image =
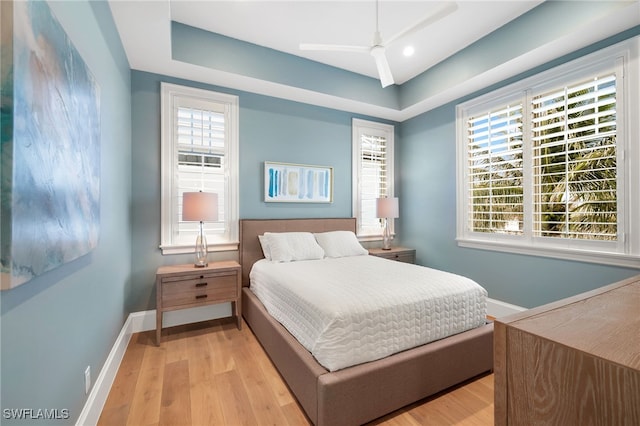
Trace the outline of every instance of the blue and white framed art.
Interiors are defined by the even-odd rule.
[[[264,161],[264,202],[323,203],[331,203],[333,199],[333,167],[270,162]]]

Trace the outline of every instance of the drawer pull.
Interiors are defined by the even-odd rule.
[[[194,298],[199,299],[204,299],[208,297],[208,295],[204,294],[206,295],[198,295]]]
[[[199,287],[203,287],[208,285],[209,284],[205,282],[203,283],[198,283],[194,286]]]

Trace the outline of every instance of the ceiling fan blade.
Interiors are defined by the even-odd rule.
[[[387,39],[384,44],[386,46],[398,40],[423,29],[427,26],[432,24],[457,10],[458,6],[456,2],[447,2],[435,11],[436,12],[431,13],[420,21],[415,24]]]
[[[374,46],[370,51],[371,55],[374,57],[376,64],[381,84],[383,88],[388,86],[394,84],[393,77],[385,53],[385,48],[381,46]]]
[[[315,51],[337,51],[350,52],[369,53],[371,48],[368,46],[339,45],[327,44],[317,44],[301,43],[299,46],[300,50]]]

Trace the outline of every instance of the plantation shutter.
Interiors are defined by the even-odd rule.
[[[523,130],[522,103],[504,107],[468,118],[467,123],[467,147],[468,157],[467,162],[469,203],[467,223],[470,230],[475,232],[494,233],[523,234]]]
[[[569,86],[535,96],[532,100],[532,134],[534,174],[534,235],[538,236],[596,240],[617,240],[617,198],[616,185],[617,181],[616,146],[616,74],[606,74]]]
[[[225,115],[223,107],[218,111],[193,107],[186,102],[179,106],[175,115],[175,136],[177,140],[177,172],[178,206],[177,210],[178,218],[178,232],[180,241],[192,242],[199,231],[199,224],[195,222],[182,222],[182,193],[200,191],[218,193],[218,222],[204,222],[204,230],[208,235],[215,234],[223,234],[225,230],[225,138]]]
[[[458,179],[456,235],[458,246],[637,268],[640,257],[640,226],[638,221],[640,205],[640,150],[637,143],[640,127],[636,105],[628,100],[635,99],[640,81],[637,58],[638,40],[622,42],[492,91],[458,105],[456,109],[457,175]],[[505,195],[516,203],[519,197],[523,204],[522,213],[506,208]],[[522,154],[509,154],[521,141]],[[518,173],[521,173],[522,197],[517,190]],[[506,136],[514,125],[518,129],[512,138]],[[522,104],[521,111],[512,110],[514,104]],[[516,227],[516,216],[523,217]]]
[[[387,138],[383,136],[363,133],[360,137],[361,141],[361,174],[360,178],[361,212],[361,230],[363,234],[379,234],[382,228],[380,220],[376,216],[376,199],[382,197],[388,196],[388,165]]]

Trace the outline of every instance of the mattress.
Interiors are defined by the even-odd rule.
[[[380,359],[398,352],[484,325],[486,321],[486,290],[470,279],[454,274],[425,267],[365,255],[359,256],[279,263],[263,259],[255,263],[250,273],[250,288],[273,317],[278,321],[330,372],[362,363]]]

